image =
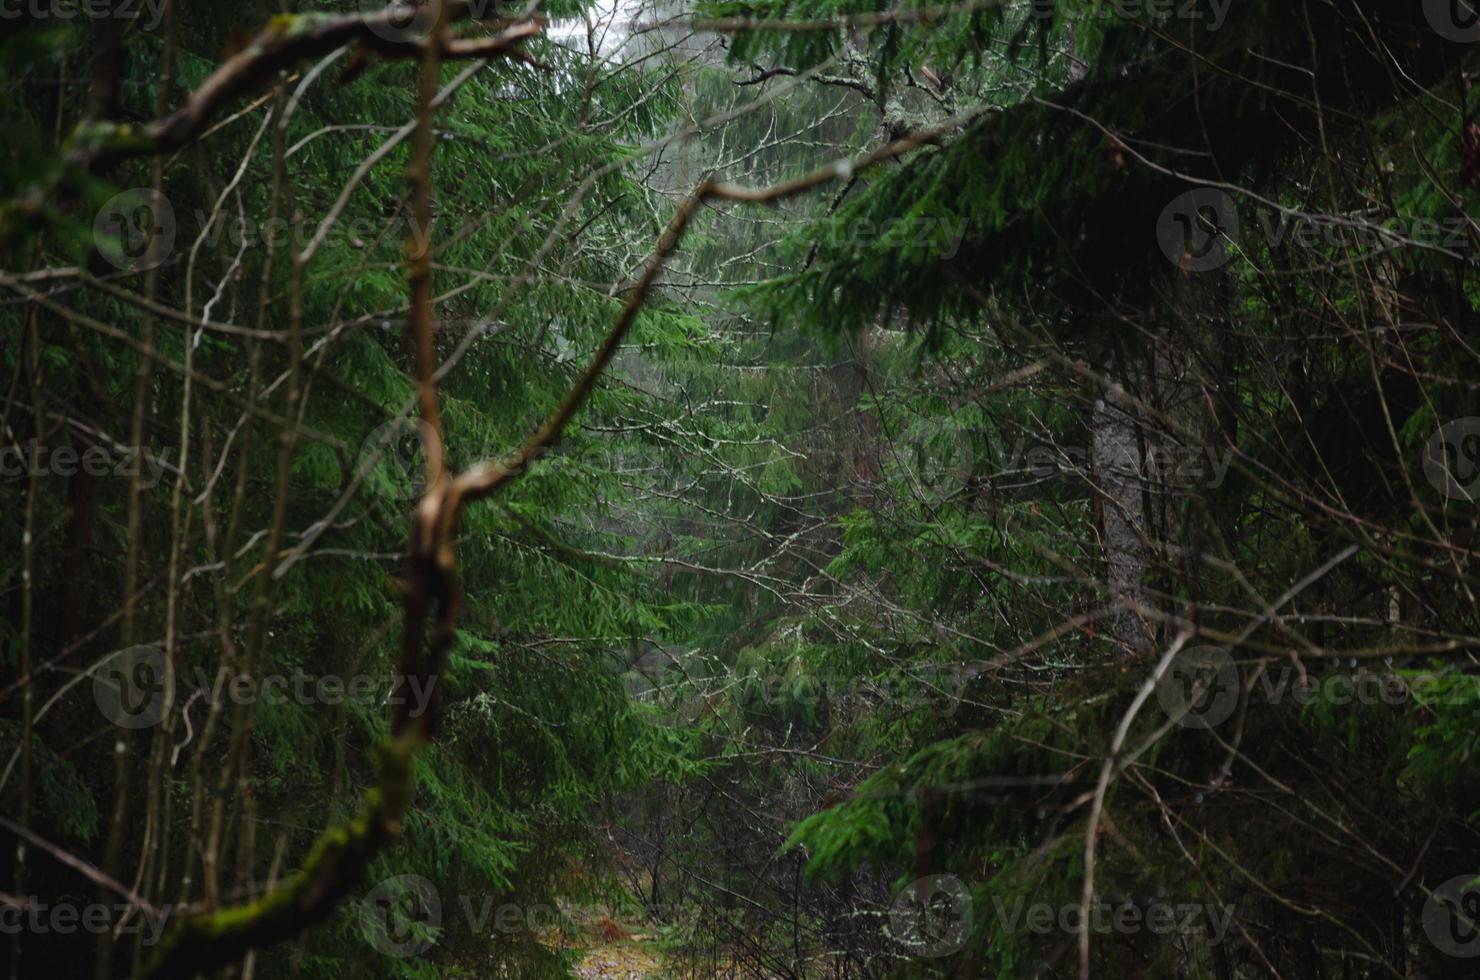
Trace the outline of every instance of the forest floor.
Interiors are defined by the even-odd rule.
[[[584,980],[642,980],[664,976],[664,962],[662,954],[657,950],[655,937],[633,924],[623,924],[603,914],[574,912],[571,917],[580,925],[580,938],[567,937],[566,943],[582,950],[582,957],[576,968],[576,975]]]
[[[584,980],[604,980],[609,977],[618,980],[640,980],[662,976],[663,963],[660,955],[639,941],[627,940],[593,946],[588,950],[576,969],[576,975]]]

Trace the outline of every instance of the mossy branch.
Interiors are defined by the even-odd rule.
[[[252,902],[178,919],[164,937],[155,955],[134,974],[137,980],[187,978],[239,960],[250,948],[270,945],[293,936],[328,917],[343,898],[355,886],[374,857],[398,836],[414,787],[414,739],[394,739],[381,745],[378,784],[366,793],[361,813],[347,823],[322,832],[301,868],[281,886]]]
[[[398,5],[370,15],[277,15],[243,49],[230,57],[174,112],[142,126],[94,121],[79,126],[68,142],[65,156],[70,163],[97,172],[123,159],[171,152],[189,143],[200,134],[216,113],[231,101],[264,85],[282,70],[350,44],[360,45],[387,58],[419,58],[425,47],[427,7]],[[468,39],[442,37],[440,56],[447,59],[472,59],[505,56],[527,58],[515,46],[543,31],[545,21],[537,16],[499,22],[505,29],[491,37]],[[466,19],[472,12],[466,0],[447,3],[448,20]]]

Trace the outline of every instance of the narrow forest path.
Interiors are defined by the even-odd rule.
[[[623,923],[606,914],[587,909],[581,910],[567,909],[567,913],[577,928],[576,933],[553,941],[582,952],[574,973],[583,980],[643,980],[665,976],[663,955],[656,947],[656,937],[636,923]]]
[[[662,976],[662,959],[656,952],[639,942],[629,940],[602,944],[589,949],[576,969],[576,975],[586,980],[639,980]]]

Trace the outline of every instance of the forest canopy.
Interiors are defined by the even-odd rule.
[[[1470,0],[710,0],[659,2],[18,0],[0,4],[0,514],[0,963],[16,978],[543,977],[1461,978],[1480,964],[1480,536],[1480,21]]]

